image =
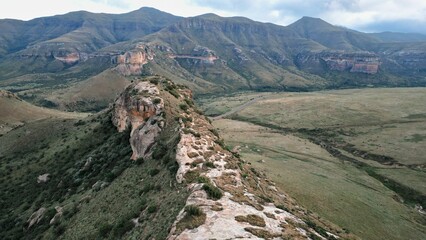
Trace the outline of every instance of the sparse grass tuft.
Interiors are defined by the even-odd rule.
[[[235,217],[235,220],[239,222],[246,222],[254,226],[265,227],[266,225],[265,220],[261,217],[257,215],[251,214],[244,216],[240,215]]]

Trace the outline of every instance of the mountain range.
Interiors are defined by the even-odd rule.
[[[61,100],[56,97],[64,92],[80,92],[83,82],[92,80],[100,74],[107,79],[109,75],[102,72],[112,67],[115,71],[125,75],[163,75],[179,83],[186,84],[198,94],[210,94],[245,90],[266,91],[302,91],[341,88],[385,86],[426,86],[426,36],[419,34],[389,33],[364,33],[330,24],[318,18],[304,17],[288,26],[257,22],[243,17],[221,17],[214,14],[208,14],[186,18],[176,16],[151,8],[144,8],[125,14],[98,14],[80,11],[51,17],[38,18],[30,21],[0,20],[0,87],[16,93],[21,97],[40,105],[57,106],[70,110],[81,102],[95,102],[94,106],[83,108],[89,111],[104,106],[107,101],[76,96]],[[113,96],[119,92],[109,91]]]
[[[149,7],[124,14],[96,14],[82,11],[27,21],[0,19],[0,239],[316,239],[424,239],[426,234],[424,209],[426,200],[422,183],[424,163],[419,147],[426,138],[424,126],[424,88],[413,88],[401,93],[401,88],[327,91],[307,93],[269,93],[281,91],[308,91],[329,89],[370,87],[426,86],[426,40],[424,35],[396,33],[364,33],[333,25],[317,18],[305,17],[288,26],[257,22],[243,17],[224,18],[211,13],[185,19]],[[228,136],[251,139],[247,143],[223,136]],[[284,189],[292,191],[297,198],[293,199]],[[403,152],[417,152],[409,157]],[[355,141],[349,137],[366,137]],[[228,127],[220,128],[221,120]],[[208,118],[200,108],[211,114]]]

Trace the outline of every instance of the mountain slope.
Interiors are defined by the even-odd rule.
[[[379,40],[372,36],[359,32],[345,28],[341,27],[334,26],[318,18],[304,17],[287,27],[298,33],[301,37],[309,39],[319,43],[331,49],[338,50],[354,51],[355,50],[365,50],[369,49],[370,44],[379,42]]]
[[[143,8],[126,14],[97,14],[83,11],[70,13],[63,15],[35,19],[27,22],[6,20],[0,20],[0,28],[5,30],[0,33],[0,40],[1,52],[6,53],[0,56],[4,58],[3,69],[0,65],[1,78],[17,76],[24,73],[39,72],[58,72],[68,68],[81,61],[85,61],[91,58],[90,54],[102,48],[118,42],[129,40],[141,37],[159,30],[179,20],[181,18],[158,10],[150,8]],[[12,64],[17,64],[14,69],[19,68],[19,71],[7,71]]]
[[[1,191],[8,194],[2,200],[0,235],[3,239],[59,238],[63,239],[100,238],[126,239],[131,238],[180,239],[213,237],[232,239],[241,237],[251,239],[284,237],[296,239],[333,238],[338,234],[344,238],[355,238],[332,224],[306,211],[278,189],[262,174],[258,172],[234,153],[230,152],[208,121],[193,105],[190,90],[162,77],[152,77],[134,82],[117,98],[112,109],[79,121],[66,121],[48,120],[35,123],[13,131],[0,138],[1,147],[0,184]]]
[[[15,128],[23,125],[29,122],[50,118],[67,119],[76,119],[85,117],[88,114],[68,113],[59,111],[46,108],[43,108],[32,105],[20,99],[15,95],[11,93],[6,91],[0,90],[0,134],[4,134],[11,130]]]
[[[425,42],[426,40],[426,35],[422,34],[412,33],[407,33],[387,32],[382,32],[380,33],[373,33],[369,34],[383,41],[384,42]]]
[[[33,20],[36,26],[42,20],[61,19],[56,27],[62,29],[61,20],[65,24],[78,19],[82,22],[73,22],[65,34],[56,29],[53,23],[48,29],[52,30],[52,38],[35,40],[24,49],[4,56],[0,63],[0,87],[23,93],[34,93],[33,103],[39,104],[48,99],[58,99],[55,94],[66,91],[78,82],[87,81],[110,68],[126,75],[162,75],[188,86],[198,94],[212,94],[245,90],[264,91],[305,91],[337,88],[368,87],[426,86],[425,56],[426,52],[424,42],[387,42],[371,34],[363,33],[332,25],[320,19],[305,17],[287,27],[253,21],[242,17],[225,18],[212,14],[207,14],[195,17],[185,18],[176,17],[153,9],[143,8],[134,12],[120,15],[100,14],[78,12],[47,18]],[[19,33],[26,22],[3,20],[2,24],[8,34]],[[106,106],[105,102],[93,105]]]

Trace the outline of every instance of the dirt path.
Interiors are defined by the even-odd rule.
[[[239,106],[235,107],[229,111],[225,113],[218,116],[212,117],[209,118],[212,120],[217,120],[221,119],[238,112],[257,102],[260,100],[265,99],[265,96],[264,95],[254,98],[247,102]]]

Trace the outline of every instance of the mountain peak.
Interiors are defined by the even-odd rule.
[[[309,17],[307,16],[303,16],[302,18],[295,22],[289,25],[289,27],[294,27],[301,28],[299,27],[306,28],[313,28],[311,27],[319,28],[317,27],[326,28],[335,28],[337,27],[327,22],[320,18]],[[321,30],[325,30],[323,29],[318,29]]]

